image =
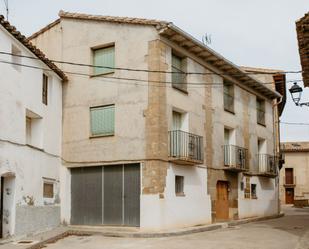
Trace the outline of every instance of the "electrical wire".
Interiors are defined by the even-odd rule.
[[[152,86],[158,87],[163,86],[161,87],[166,87],[166,84],[174,84],[173,82],[169,81],[162,81],[143,79],[134,78],[120,77],[113,77],[101,75],[99,76],[95,76],[90,74],[73,72],[67,71],[62,71],[67,74],[68,74],[84,76],[96,78],[98,77],[108,79],[124,80],[131,81],[135,81],[134,85],[138,83],[135,82],[143,82],[148,84],[141,84],[144,86],[148,86],[150,82],[151,83],[157,83]],[[178,85],[185,84],[191,87],[195,86],[196,87],[203,88],[206,86],[212,86],[210,87],[218,86],[222,87],[224,83],[220,82],[216,83],[217,82],[187,82],[185,83],[177,83]],[[0,63],[8,64],[18,66],[35,69],[49,71],[53,71],[52,69],[48,69],[41,67],[33,66],[24,64],[0,60]],[[281,82],[270,82],[260,83],[264,85],[271,84],[271,85],[283,83],[284,81],[283,81]],[[295,79],[295,80],[286,81],[285,82],[301,82],[302,80]]]
[[[215,74],[221,76],[226,75],[231,76],[235,76],[239,75],[240,76],[245,74],[248,75],[253,75],[270,74],[270,75],[277,74],[299,74],[303,72],[301,71],[284,71],[262,72],[247,72],[236,74],[225,73],[201,72],[189,72],[169,71],[153,70],[141,69],[137,69],[120,67],[116,67],[100,66],[88,64],[71,62],[66,61],[54,60],[49,60],[53,62],[54,63],[65,64],[84,67],[95,68],[107,69],[116,70],[139,72],[156,73],[176,74],[193,75],[211,75]],[[40,58],[31,56],[21,55],[3,51],[0,51],[0,54],[13,56],[30,59],[36,60],[40,60]]]
[[[302,125],[307,126],[308,125],[309,127],[309,123],[303,123],[289,122],[280,122],[282,121],[278,122],[281,124],[290,125],[298,125],[296,126]]]

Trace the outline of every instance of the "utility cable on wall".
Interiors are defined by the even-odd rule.
[[[94,68],[109,69],[113,70],[128,71],[138,72],[155,73],[175,74],[196,75],[209,75],[230,76],[240,76],[245,74],[248,75],[259,75],[263,74],[267,75],[267,74],[271,75],[278,74],[299,74],[303,72],[301,71],[283,71],[261,72],[247,72],[231,74],[232,73],[224,73],[202,72],[183,72],[167,71],[155,70],[139,69],[129,68],[119,67],[97,66],[89,64],[70,62],[66,61],[54,60],[49,60],[55,63],[72,65],[76,66]],[[40,60],[40,58],[31,56],[22,55],[10,53],[11,52],[0,51],[0,54],[14,56],[22,58],[24,58],[36,60]]]
[[[174,84],[173,82],[169,81],[160,81],[144,79],[133,78],[123,77],[113,77],[101,75],[99,76],[95,76],[90,74],[73,72],[67,71],[63,71],[64,73],[69,74],[82,76],[103,78],[106,79],[122,80],[131,81],[136,81],[132,84],[139,85],[135,82],[143,82],[148,84],[140,84],[142,86],[146,86],[150,85],[147,83],[156,83],[152,86],[159,87],[166,87],[166,84]],[[180,85],[185,84],[191,87],[202,88],[206,86],[212,87],[216,87],[216,86],[220,87],[224,86],[222,82],[188,82],[184,83],[176,83]],[[18,66],[34,69],[36,69],[48,71],[54,71],[51,69],[46,69],[46,68],[29,65],[0,60],[0,63],[8,64]],[[263,85],[273,85],[282,83],[287,82],[300,82],[303,80],[296,79],[294,80],[284,81],[272,82],[268,82],[260,83]]]

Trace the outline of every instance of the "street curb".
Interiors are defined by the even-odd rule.
[[[39,242],[27,248],[28,249],[40,249],[46,246],[46,244],[56,243],[59,240],[69,236],[84,236],[99,235],[107,237],[130,238],[155,238],[170,237],[186,235],[221,229],[249,223],[254,222],[272,219],[284,217],[284,213],[279,213],[281,214],[262,217],[256,217],[239,220],[231,221],[218,224],[212,224],[203,226],[187,228],[181,230],[170,232],[143,232],[145,233],[139,232],[113,232],[107,231],[89,230],[89,231],[78,229],[72,229],[68,228],[68,230],[50,238]]]

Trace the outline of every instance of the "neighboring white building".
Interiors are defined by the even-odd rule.
[[[61,180],[62,212],[62,218],[71,225],[127,225],[154,230],[197,225],[213,221],[279,214],[278,197],[276,136],[276,100],[282,97],[274,88],[253,77],[171,23],[146,19],[88,15],[61,11],[59,19],[32,35],[29,39],[51,57],[56,60],[105,66],[109,68],[86,67],[64,64],[63,69],[80,75],[70,75],[64,91],[63,104],[63,172]],[[146,72],[119,70],[113,68],[142,69]],[[196,74],[183,74],[187,72]]]
[[[59,175],[61,162],[62,104],[62,82],[66,79],[64,74],[21,34],[0,15],[0,123],[0,154],[1,200],[0,237],[18,236],[40,231],[54,227],[60,224]],[[33,59],[25,57],[33,57]]]

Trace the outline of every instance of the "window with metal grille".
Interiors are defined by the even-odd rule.
[[[185,71],[186,73],[185,66],[185,59],[180,57],[181,56],[175,55],[173,52],[172,57],[172,85],[173,87],[183,91],[187,91],[186,76]]]
[[[176,175],[175,178],[175,191],[176,195],[184,196],[182,195],[184,195],[184,176],[182,176]]]
[[[265,125],[265,100],[258,98],[257,97],[256,102],[257,119],[257,123],[263,125]]]
[[[228,82],[224,82],[223,85],[224,91],[223,96],[224,94],[224,110],[234,113],[234,85]]]
[[[48,76],[45,74],[43,74],[42,89],[42,103],[46,105],[48,104]]]
[[[247,199],[251,198],[250,197],[250,193],[251,195],[250,190],[250,178],[248,177],[246,177],[245,186],[244,193],[244,197]]]
[[[94,69],[94,75],[99,75],[103,74],[112,73],[114,72],[115,64],[115,47],[114,45],[112,46],[106,47],[93,50],[93,65],[95,66]]]
[[[256,189],[257,185],[255,184],[251,184],[251,198],[253,199],[257,199],[257,194]]]
[[[46,198],[53,198],[54,196],[54,184],[52,183],[44,182],[43,185],[43,197]]]
[[[113,105],[108,105],[110,106],[106,106],[94,107],[90,108],[91,128],[91,135],[94,136],[105,136],[114,135],[115,112],[115,106]]]

